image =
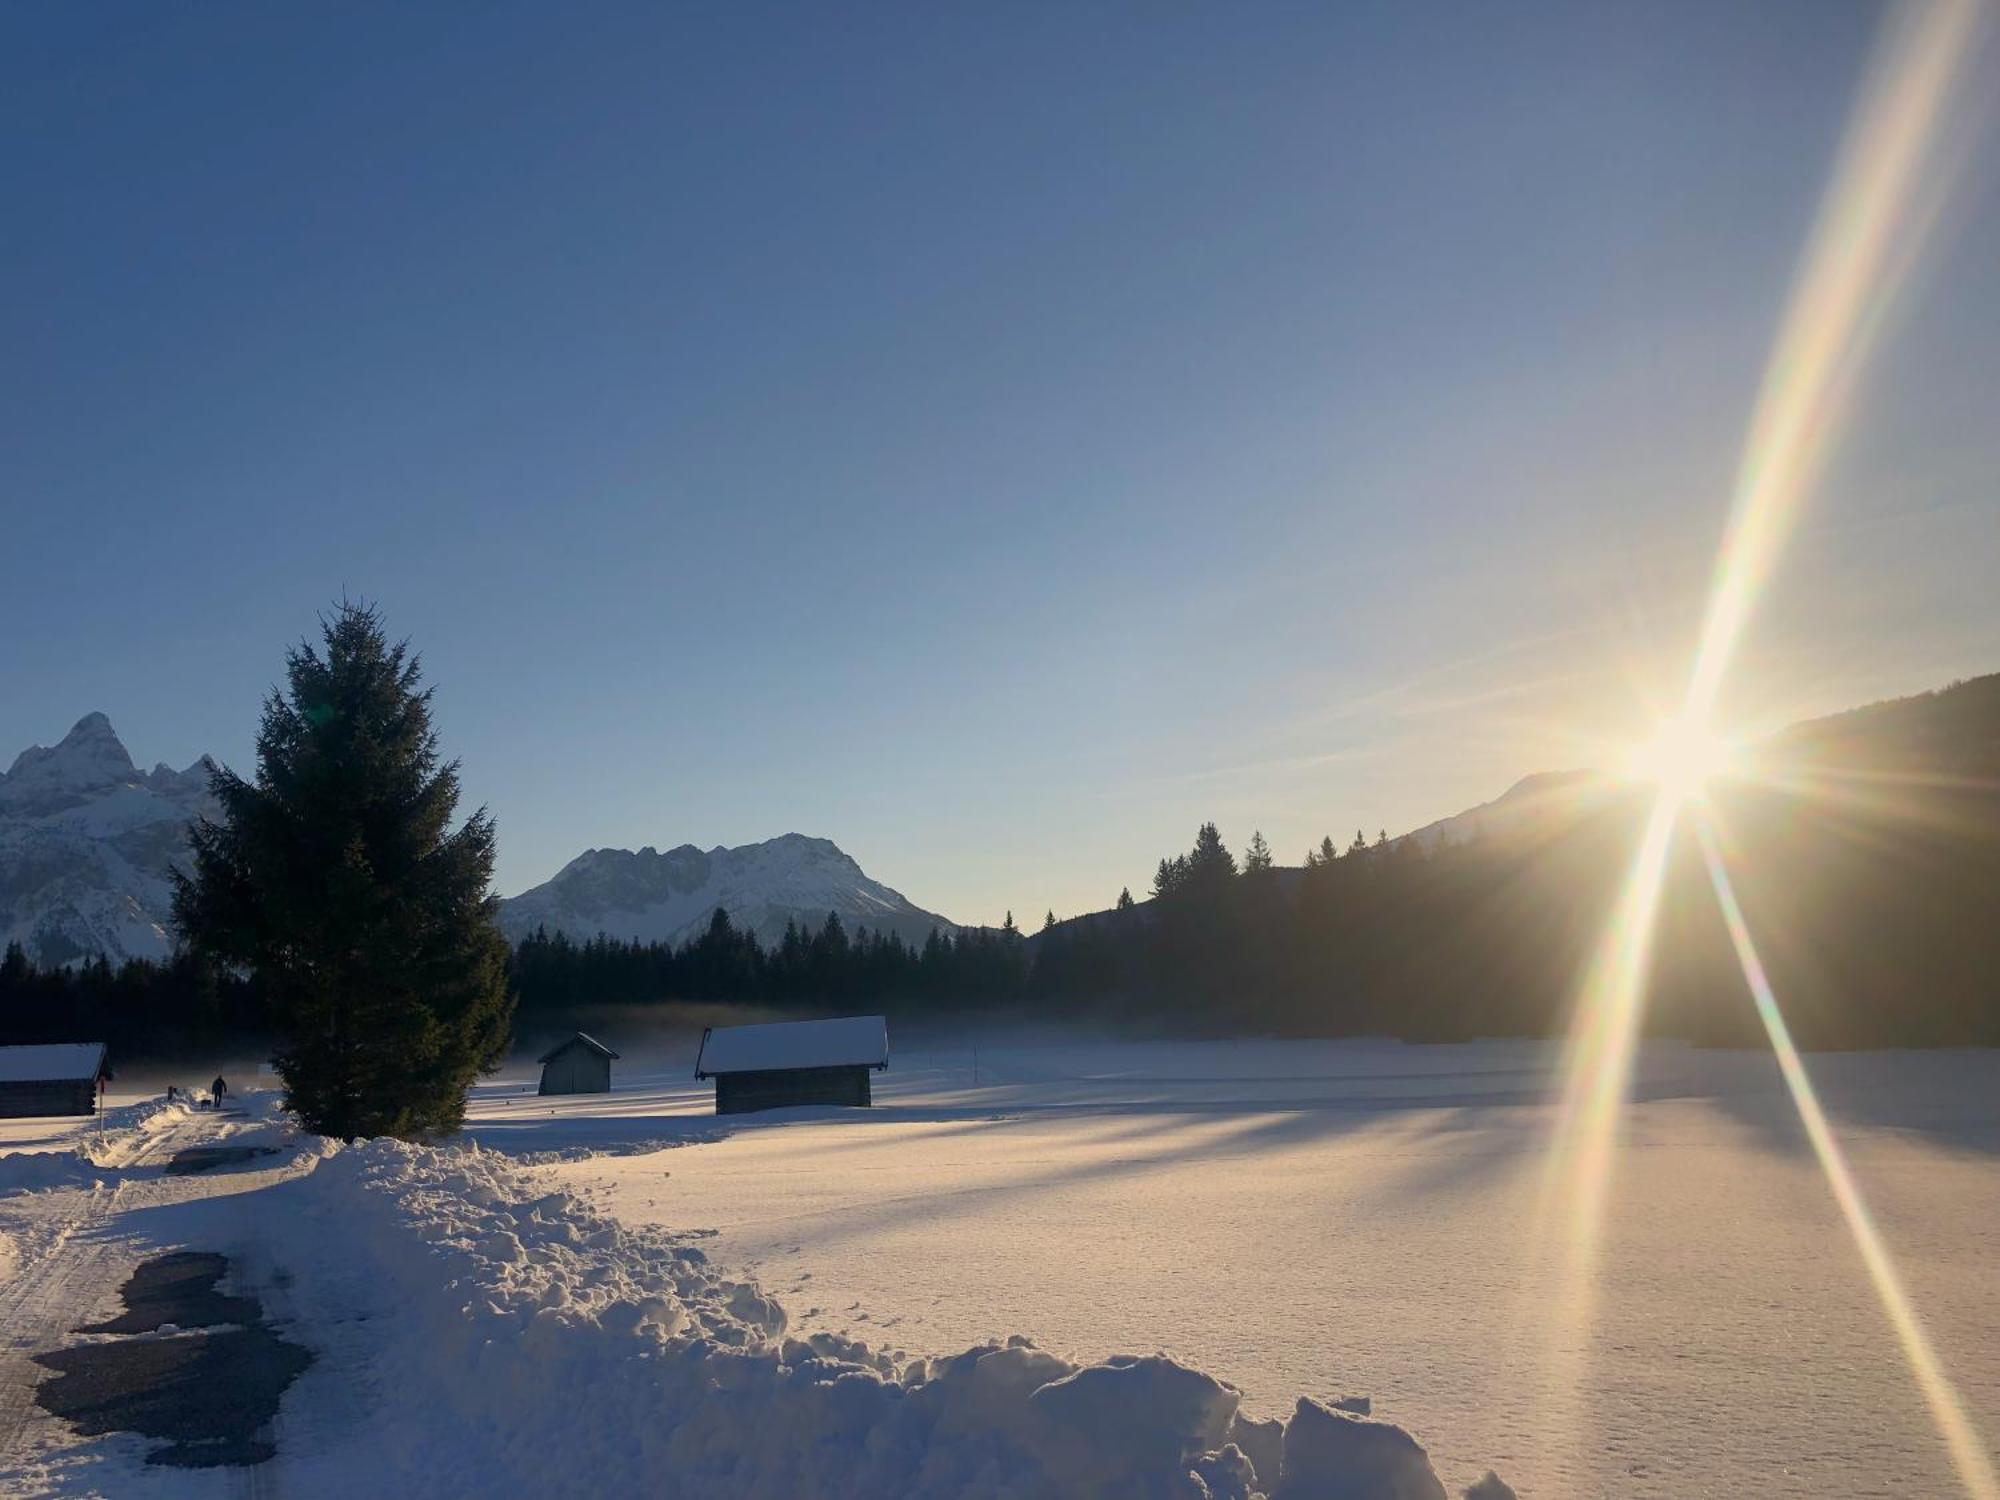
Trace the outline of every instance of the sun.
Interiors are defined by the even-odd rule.
[[[1623,768],[1627,776],[1655,784],[1662,796],[1677,804],[1700,798],[1712,780],[1730,774],[1738,765],[1739,747],[1734,741],[1713,731],[1708,725],[1682,716],[1664,720],[1650,739],[1628,750]]]

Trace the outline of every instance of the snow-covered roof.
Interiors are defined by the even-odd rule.
[[[0,1046],[0,1083],[93,1080],[104,1070],[105,1044],[93,1042]]]
[[[706,1078],[716,1074],[779,1069],[845,1066],[887,1067],[888,1051],[886,1018],[878,1015],[712,1028],[706,1029],[697,1062],[696,1078]]]
[[[620,1055],[584,1032],[577,1031],[571,1037],[560,1043],[536,1060],[544,1065],[563,1052],[575,1046],[582,1046],[608,1059],[617,1059]]]

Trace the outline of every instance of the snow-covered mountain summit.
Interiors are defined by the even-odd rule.
[[[577,857],[547,882],[502,903],[499,925],[515,939],[543,926],[581,940],[602,933],[622,939],[678,941],[698,933],[720,906],[737,926],[754,931],[767,945],[779,940],[788,919],[815,929],[834,911],[851,931],[861,927],[900,934],[906,941],[921,943],[933,929],[953,932],[956,926],[868,876],[852,858],[829,840],[791,833],[760,843],[704,851],[690,844],[667,850],[593,849]]]
[[[37,963],[51,966],[101,952],[115,962],[128,957],[164,957],[171,949],[169,867],[184,852],[187,827],[197,814],[214,810],[207,791],[208,757],[178,772],[161,763],[150,772],[140,772],[103,713],[89,713],[55,746],[26,748],[0,777],[0,944],[17,939]]]
[[[196,815],[218,811],[206,787],[211,763],[205,756],[181,772],[161,764],[149,772],[138,769],[104,714],[90,713],[55,745],[28,747],[0,777],[0,945],[18,939],[37,965],[53,966],[102,953],[115,963],[131,957],[164,958],[171,950],[171,866],[185,855],[187,828]],[[678,941],[701,930],[718,906],[769,944],[780,937],[788,919],[816,929],[831,910],[853,929],[895,932],[918,944],[935,928],[953,932],[955,926],[871,878],[832,841],[790,834],[741,848],[595,849],[578,856],[549,881],[502,904],[500,925],[515,938],[542,926],[582,939],[604,932],[619,937]]]

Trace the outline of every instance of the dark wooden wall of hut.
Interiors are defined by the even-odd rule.
[[[24,1117],[58,1115],[89,1115],[95,1112],[96,1093],[94,1080],[33,1080],[0,1083],[0,1117]]]
[[[871,1102],[870,1070],[864,1065],[763,1070],[716,1075],[716,1113],[723,1114],[808,1105],[870,1106]]]
[[[609,1092],[610,1086],[610,1059],[582,1045],[569,1045],[553,1055],[543,1066],[538,1093],[542,1095],[560,1095]]]

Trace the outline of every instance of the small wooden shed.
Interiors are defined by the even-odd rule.
[[[725,1114],[804,1105],[869,1106],[872,1102],[870,1073],[888,1067],[887,1019],[879,1015],[772,1023],[705,1029],[696,1065],[695,1078],[716,1081],[716,1113]]]
[[[604,1093],[610,1091],[610,1063],[620,1055],[585,1033],[578,1031],[538,1059],[542,1069],[538,1094],[545,1095]]]
[[[85,1042],[0,1046],[0,1117],[90,1115],[96,1112],[100,1082],[111,1077],[105,1043]]]

